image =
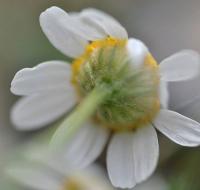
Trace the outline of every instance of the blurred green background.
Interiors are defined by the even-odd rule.
[[[39,24],[39,16],[42,11],[51,6],[58,6],[68,11],[78,11],[87,7],[94,7],[105,11],[111,14],[118,19],[127,30],[130,36],[140,39],[145,42],[150,49],[153,55],[160,61],[164,58],[182,49],[187,49],[191,48],[200,52],[200,0],[56,0],[0,0],[0,169],[3,166],[8,154],[20,144],[25,141],[30,134],[23,132],[19,132],[14,129],[9,119],[9,114],[12,104],[16,101],[17,97],[13,96],[9,90],[11,81],[16,71],[24,67],[30,67],[47,60],[58,59],[67,59],[51,45],[41,30]],[[161,136],[161,160],[171,156],[173,152],[181,148]],[[187,149],[182,149],[189,154],[198,153],[200,149],[192,149],[189,153]]]

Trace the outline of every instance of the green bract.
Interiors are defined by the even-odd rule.
[[[87,60],[80,66],[80,70],[77,76],[77,83],[78,90],[81,97],[87,96],[94,88],[102,86],[102,90],[108,90],[110,92],[102,103],[97,109],[95,116],[96,120],[101,122],[105,125],[115,129],[122,129],[134,128],[142,125],[154,117],[159,105],[158,94],[159,76],[158,69],[149,64],[138,66],[134,65],[134,60],[130,59],[129,55],[124,46],[109,46],[101,48],[95,50]]]

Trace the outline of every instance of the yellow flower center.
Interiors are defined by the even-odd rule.
[[[96,86],[102,83],[106,83],[112,90],[111,97],[102,105],[100,107],[94,115],[94,120],[101,123],[102,125],[114,130],[131,130],[146,125],[152,121],[160,109],[159,92],[159,68],[157,63],[150,53],[147,54],[144,60],[144,64],[139,68],[134,66],[134,60],[131,60],[126,49],[127,40],[122,40],[111,37],[108,37],[104,39],[91,42],[86,48],[84,53],[72,62],[72,82],[76,89],[80,98],[84,97],[89,92]]]
[[[111,37],[107,37],[107,38],[101,40],[97,40],[90,43],[86,48],[84,53],[78,58],[73,61],[72,66],[72,83],[76,85],[77,81],[77,76],[79,72],[82,65],[83,64],[87,61],[90,56],[96,51],[101,48],[110,47],[118,46],[123,47],[125,47],[127,40],[122,40]]]
[[[61,190],[82,190],[83,189],[81,184],[76,180],[73,178],[69,179],[64,182],[63,188],[62,186]]]

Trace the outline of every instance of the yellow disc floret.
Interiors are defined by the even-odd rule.
[[[123,47],[125,47],[127,40],[125,40],[117,39],[112,37],[108,37],[102,40],[97,40],[92,42],[87,46],[85,51],[79,58],[75,59],[73,63],[72,64],[72,83],[74,83],[74,85],[77,81],[77,76],[79,72],[80,68],[83,63],[87,62],[87,61],[92,54],[96,51],[101,48],[110,47],[118,46]]]

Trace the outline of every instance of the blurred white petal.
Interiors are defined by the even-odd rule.
[[[176,81],[187,80],[195,77],[199,74],[200,64],[200,57],[198,53],[194,51],[190,50],[186,50],[179,52],[162,61],[160,64],[160,70],[162,79],[168,81]]]
[[[151,175],[155,168],[157,163],[159,150],[158,146],[158,142],[157,135],[155,130],[152,126],[148,126],[138,129],[137,131],[130,133],[131,132],[123,133],[119,133],[115,134],[110,143],[108,148],[107,159],[107,166],[110,179],[113,185],[117,187],[126,188],[131,188],[137,184],[148,178]]]
[[[62,184],[61,183],[63,179],[57,174],[48,169],[41,166],[42,165],[36,166],[32,165],[32,163],[27,163],[29,164],[23,165],[13,166],[7,170],[7,174],[14,180],[20,184],[28,188],[33,188],[39,190],[55,190],[60,189]]]
[[[50,8],[49,8],[40,15],[40,24],[44,32],[51,43],[58,49],[66,55],[71,57],[75,57],[80,56],[83,52],[85,47],[88,43],[86,39],[78,33],[74,27],[70,26],[73,25],[73,20],[69,18],[69,15],[63,10],[57,7],[52,7]]]
[[[123,39],[127,39],[128,37],[128,35],[126,31],[122,25],[116,20],[111,16],[99,10],[91,8],[87,8],[89,9],[84,9],[81,14],[82,14],[82,17],[87,18],[92,25],[96,26],[96,28],[100,29],[102,28],[105,32],[106,34],[111,36],[112,37]]]
[[[169,83],[169,89],[170,99],[169,103],[170,105],[170,109],[172,109],[176,111],[180,109],[191,102],[200,97],[200,88],[198,88],[198,87],[200,83],[200,75],[197,75],[199,76],[192,79],[193,80],[184,81]]]
[[[70,24],[71,28],[73,28],[76,32],[78,34],[83,37],[89,41],[94,41],[98,39],[102,39],[107,37],[106,33],[104,32],[100,29],[89,22],[88,21],[87,17],[82,17],[82,14],[80,13],[69,13],[69,19],[71,20]]]
[[[200,97],[199,97],[188,104],[184,106],[180,109],[177,111],[183,115],[193,119],[196,121],[200,122]]]
[[[76,17],[77,15],[82,23],[83,25],[84,23],[86,27],[91,27],[95,32],[96,30],[96,36],[97,34],[100,36],[96,38],[98,39],[101,35],[101,38],[106,38],[108,35],[104,29],[104,27],[98,22],[96,22],[96,20],[88,14],[83,11],[84,12],[76,13]]]
[[[160,89],[159,93],[160,99],[161,108],[163,108],[167,109],[168,107],[169,98],[168,83],[166,81],[160,80]]]
[[[70,81],[71,79],[71,69],[69,64],[65,62],[59,61],[49,61],[40,64],[32,68],[26,68],[21,70],[17,72],[11,84],[11,92],[17,95],[28,95],[45,92],[49,91],[62,90],[67,90],[71,91],[74,90]]]
[[[75,96],[73,91],[55,91],[55,92],[39,94],[39,95],[36,94],[34,95],[22,98],[14,105],[11,114],[11,118],[13,123],[16,127],[17,129],[24,130],[31,130],[39,128],[44,126],[52,122],[57,119],[65,113],[75,105],[76,101],[76,96]]]
[[[200,124],[197,122],[178,113],[173,111],[165,110],[161,110],[154,122],[153,122],[157,129],[165,135],[174,142],[183,146],[187,146],[191,147],[200,145]]]
[[[131,38],[128,40],[127,48],[129,53],[129,55],[132,60],[133,64],[139,66],[143,64],[146,57],[148,53],[148,49],[145,44],[141,41],[137,39]]]
[[[107,129],[96,124],[92,122],[88,122],[82,126],[78,132],[72,138],[67,144],[63,151],[65,155],[65,159],[70,161],[72,167],[83,168],[87,166],[93,162],[101,153],[107,141],[108,137],[109,134]]]

